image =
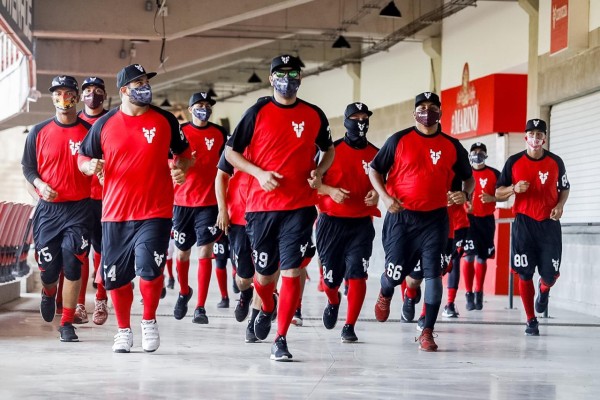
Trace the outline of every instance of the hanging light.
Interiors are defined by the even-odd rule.
[[[332,45],[332,48],[351,48],[351,45],[343,35],[339,35]]]
[[[261,78],[257,75],[255,71],[254,70],[252,74],[249,78],[247,82],[250,83],[262,83],[262,82]]]
[[[212,89],[214,88],[209,88],[209,91],[208,89],[207,94],[211,97],[218,97],[214,90]]]
[[[172,106],[168,99],[166,97],[165,99],[160,105],[161,108],[171,108]]]
[[[380,12],[379,16],[398,18],[402,17],[400,10],[397,7],[394,2],[395,1],[390,1]]]

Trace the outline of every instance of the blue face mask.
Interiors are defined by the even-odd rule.
[[[299,88],[300,84],[300,79],[290,79],[287,75],[281,78],[273,77],[273,84],[274,90],[278,92],[282,97],[287,98],[291,98],[295,96]]]
[[[146,106],[152,102],[152,92],[151,88],[149,84],[144,85],[137,88],[130,88],[130,102],[135,105],[140,106]]]
[[[193,115],[197,118],[202,121],[208,121],[212,113],[212,110],[204,108],[196,108],[192,110]]]

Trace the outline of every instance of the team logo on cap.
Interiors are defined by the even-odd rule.
[[[91,77],[90,76],[89,81],[96,81],[97,79],[97,77]]]
[[[433,94],[430,92],[425,92],[424,95],[428,100],[431,96]]]
[[[144,136],[145,136],[149,144],[152,143],[153,139],[153,138],[155,135],[156,128],[154,127],[150,129],[142,128]]]
[[[205,92],[201,92],[200,94],[205,100],[207,97],[207,93]]]
[[[304,128],[305,122],[303,121],[299,123],[292,121],[292,125],[298,139],[299,138],[300,138],[303,132]]]
[[[540,120],[535,119],[533,120],[532,121],[533,125],[536,127],[539,125],[540,121]]]
[[[434,152],[431,148],[430,150],[430,156],[434,165],[436,165],[439,160],[441,156],[441,150],[436,152]]]
[[[140,71],[140,72],[145,73],[145,72],[144,68],[140,65],[138,64],[134,64],[134,67]]]
[[[285,65],[286,64],[289,62],[290,57],[288,56],[282,56],[281,59]]]
[[[362,110],[362,108],[363,104],[361,103],[355,103],[355,105],[358,110]]]
[[[538,171],[540,180],[542,184],[546,184],[545,183],[548,177],[548,172],[543,173],[540,171]]]

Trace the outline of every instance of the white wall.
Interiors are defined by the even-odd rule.
[[[27,193],[25,187],[25,179],[22,173],[21,164],[25,141],[27,135],[23,133],[25,127],[17,127],[0,132],[0,201],[18,202],[29,203],[32,199]]]
[[[592,31],[600,27],[600,0],[589,0],[589,30]]]

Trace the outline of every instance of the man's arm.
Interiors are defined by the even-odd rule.
[[[217,168],[217,174],[215,180],[215,192],[218,204],[217,227],[222,230],[226,234],[228,234],[229,226],[230,224],[227,206],[226,196],[230,177],[227,173]]]
[[[319,188],[322,184],[322,178],[323,176],[331,166],[334,160],[335,156],[335,148],[332,144],[325,152],[323,152],[319,163],[316,169],[311,171],[310,176],[308,180],[309,185],[313,188]]]
[[[557,221],[562,217],[563,211],[564,206],[569,196],[570,189],[565,189],[567,190],[562,190],[559,192],[559,196],[557,205],[552,209],[550,214],[550,218],[556,221]]]
[[[402,203],[400,200],[389,195],[385,186],[384,179],[383,175],[371,167],[369,170],[369,178],[373,187],[383,202],[387,210],[391,213],[396,213],[404,210]]]
[[[265,171],[259,167],[247,160],[242,154],[237,152],[227,145],[225,151],[226,160],[236,169],[252,176],[258,180],[262,188],[267,192],[276,189],[279,185],[278,179],[283,179],[282,175],[274,171]]]

